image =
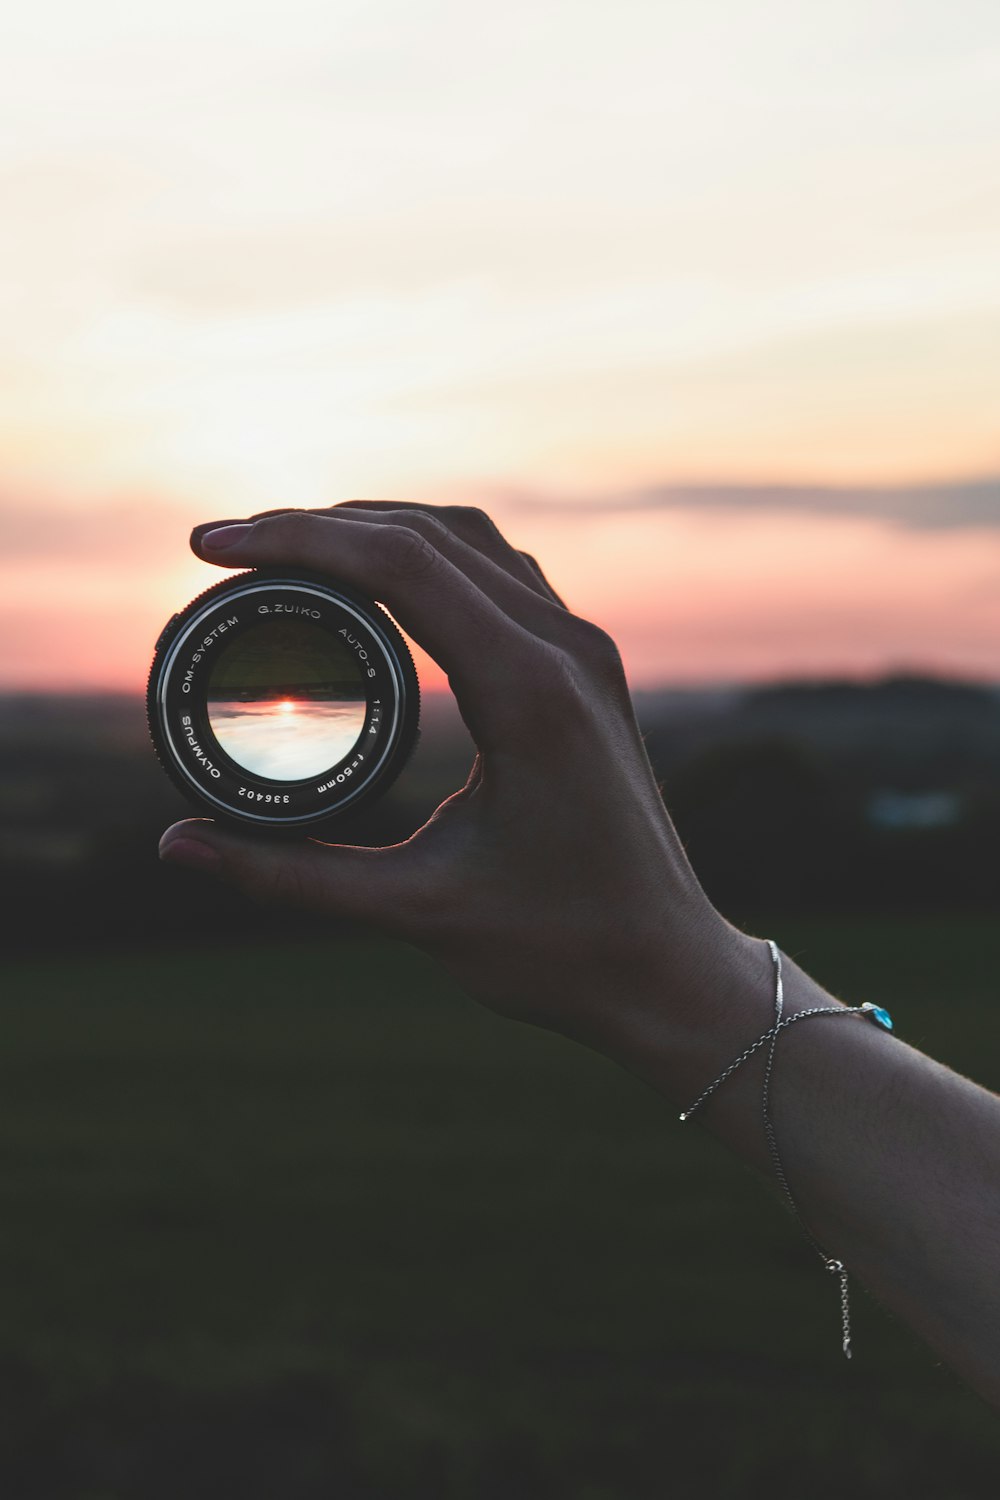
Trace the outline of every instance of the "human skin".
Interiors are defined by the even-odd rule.
[[[471,997],[503,1016],[551,1029],[606,1054],[683,1109],[774,1020],[774,971],[767,943],[735,928],[712,907],[692,870],[664,805],[641,741],[617,649],[603,630],[569,612],[532,559],[512,548],[483,513],[468,509],[358,500],[320,512],[286,511],[195,528],[191,544],[199,557],[224,567],[296,565],[327,572],[385,602],[402,627],[442,665],[478,751],[468,781],[407,841],[385,849],[266,841],[196,818],[173,825],[160,840],[161,859],[211,872],[262,902],[297,906],[363,922],[424,949],[452,973]],[[771,1088],[772,1116],[787,1174],[810,1233],[991,1403],[1000,1407],[1000,1294],[994,1268],[1000,1236],[1000,1099],[859,1017],[838,1015],[802,1021],[781,1034]],[[695,1118],[770,1180],[772,1173],[761,1120],[764,1047],[707,1101]],[[838,1002],[786,957],[785,1014]]]

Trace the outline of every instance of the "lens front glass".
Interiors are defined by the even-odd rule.
[[[354,654],[339,639],[305,620],[271,619],[251,626],[222,651],[208,680],[207,707],[210,728],[229,758],[249,773],[274,780],[295,781],[317,776],[347,756],[364,729],[367,711],[366,690]]]

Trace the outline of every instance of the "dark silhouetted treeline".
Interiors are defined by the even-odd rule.
[[[637,693],[636,710],[666,802],[707,892],[735,921],[752,920],[755,913],[846,913],[990,908],[1000,897],[1000,692],[990,687],[900,676],[869,685],[846,682],[792,683],[751,690]],[[191,811],[171,788],[147,744],[142,705],[133,697],[19,697],[0,698],[0,881],[8,953],[230,939],[235,942],[320,930],[318,921],[269,910],[265,920],[241,898],[210,880],[159,867],[155,848],[162,828]],[[383,803],[344,821],[326,836],[347,842],[383,844],[403,839],[465,778],[472,748],[450,699],[429,700],[421,743],[410,767]]]
[[[820,914],[985,908],[1000,900],[1000,872],[995,855],[1000,827],[1000,693],[990,687],[903,676],[869,684],[846,682],[791,683],[698,702],[696,698],[640,699],[637,706],[668,806],[703,884],[717,903],[732,916],[773,911]]]

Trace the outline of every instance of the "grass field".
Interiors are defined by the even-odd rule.
[[[352,943],[315,947],[160,953],[8,965],[3,984],[0,1059],[0,1492],[10,1500],[222,1500],[377,1500],[645,1500],[657,1497],[961,1500],[1000,1493],[1000,1421],[855,1285],[855,1362],[841,1360],[834,1290],[779,1204],[702,1132],[682,1131],[666,1103],[594,1054],[471,1007],[422,956],[406,948]],[[1000,930],[987,920],[768,925],[785,949],[845,998],[888,1003],[905,1038],[1000,1089]]]

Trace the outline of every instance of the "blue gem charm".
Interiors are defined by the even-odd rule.
[[[893,1020],[886,1009],[865,1001],[861,1007],[862,1011],[875,1023],[883,1029],[890,1031],[894,1031]]]

